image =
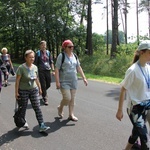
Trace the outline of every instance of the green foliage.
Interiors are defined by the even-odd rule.
[[[105,46],[100,48],[103,49],[103,53],[98,52],[100,51],[95,52],[93,56],[86,56],[82,57],[81,62],[81,64],[85,72],[88,73],[101,76],[109,76],[119,78],[123,78],[125,73],[127,69],[132,63],[132,62],[137,45],[135,42],[134,44],[130,44],[126,45],[123,44],[118,47],[118,52],[115,59],[110,59],[110,57],[104,53],[104,51],[106,48]]]
[[[25,50],[30,49],[37,50],[39,47],[39,41],[46,40],[48,48],[52,53],[57,55],[61,50],[60,46],[63,40],[68,39],[73,40],[74,44],[78,46],[82,51],[85,46],[86,32],[85,26],[83,26],[83,21],[86,16],[86,9],[87,3],[82,0],[75,1],[65,0],[27,0],[29,1],[24,0],[20,0],[16,1],[14,0],[4,1],[4,0],[0,2],[0,11],[1,14],[0,19],[1,19],[0,26],[0,45],[8,48],[10,54],[14,54],[14,57],[22,59]],[[20,55],[18,55],[21,54],[21,58]]]
[[[124,32],[122,31],[118,31],[118,35],[119,43],[123,44],[124,42],[125,44],[125,39]],[[111,44],[112,44],[112,30],[108,30],[108,43]],[[104,37],[105,43],[107,42],[107,32],[106,30]]]
[[[100,35],[96,33],[93,33],[92,38],[93,49],[94,53],[96,51],[102,51],[100,52],[104,51],[100,48],[103,47],[105,46],[104,38],[103,35]]]

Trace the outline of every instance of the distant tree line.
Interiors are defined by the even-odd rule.
[[[10,52],[15,59],[21,58],[22,60],[25,50],[30,49],[37,50],[39,46],[39,43],[42,39],[47,41],[48,48],[51,52],[54,58],[58,55],[61,50],[61,45],[62,41],[66,39],[70,39],[74,42],[75,46],[75,50],[78,55],[85,53],[86,46],[88,41],[87,40],[87,27],[84,23],[84,21],[88,21],[89,18],[88,13],[89,1],[92,6],[91,0],[17,0],[10,0],[6,1],[2,0],[0,2],[0,21],[1,19],[0,26],[0,48],[6,46]],[[112,31],[109,30],[105,32],[109,34],[108,43],[112,43],[111,54],[112,56],[117,51],[116,47],[118,43],[124,43],[125,39],[124,32],[118,31],[118,8],[122,1],[115,0],[111,0],[113,22],[112,23]],[[107,44],[107,37],[106,39],[107,34],[103,35],[99,35],[94,33],[92,35],[93,51],[97,51],[100,45],[98,44]],[[145,8],[149,11],[149,0],[145,5],[145,3],[140,7]],[[127,4],[127,1],[123,3]],[[101,0],[98,1],[101,2]]]

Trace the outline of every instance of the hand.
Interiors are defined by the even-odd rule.
[[[42,91],[40,87],[39,91],[39,95],[42,95]]]
[[[55,76],[55,72],[53,71],[52,70],[52,75]]]
[[[86,87],[88,84],[87,79],[85,78],[83,80]]]
[[[57,83],[56,84],[56,89],[60,89],[60,82],[59,82]]]
[[[123,117],[123,113],[122,110],[118,110],[116,114],[116,117],[120,122]]]
[[[17,101],[18,100],[19,100],[20,95],[18,94],[20,93],[16,93],[15,97]]]

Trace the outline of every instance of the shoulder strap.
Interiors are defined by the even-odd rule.
[[[62,53],[62,57],[61,66],[63,64],[65,59],[65,55],[64,52],[60,52]]]
[[[38,57],[40,57],[40,50],[38,50],[37,53]]]
[[[61,52],[62,56],[61,65],[60,66],[60,70],[62,70],[62,65],[65,59],[65,55],[64,52]]]
[[[46,54],[47,54],[49,58],[50,55],[50,51],[48,50],[46,50]],[[39,58],[41,53],[40,50],[37,51],[38,56]]]
[[[78,57],[78,56],[74,53],[73,53],[77,61]]]
[[[64,63],[65,57],[65,53],[63,52],[61,52],[62,56],[61,67],[59,68],[62,68],[62,64]],[[75,57],[77,61],[78,57],[75,53],[74,53],[73,54]]]
[[[50,51],[48,50],[46,50],[46,54],[47,54],[49,58],[50,55]]]
[[[61,66],[63,64],[65,59],[65,55],[64,52],[60,52],[62,53],[62,57]],[[74,53],[73,53],[77,61],[78,57],[75,53]]]

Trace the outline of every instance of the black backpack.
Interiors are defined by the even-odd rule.
[[[26,121],[23,117],[21,117],[20,113],[21,107],[19,107],[15,109],[15,112],[14,117],[13,115],[15,125],[20,128],[21,127],[23,127],[25,125]],[[16,103],[17,103],[17,102],[16,101]]]

